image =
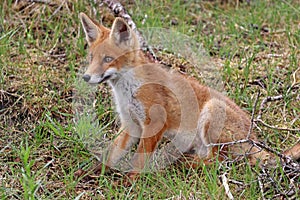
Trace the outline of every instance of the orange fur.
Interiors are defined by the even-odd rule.
[[[268,159],[269,154],[247,143],[243,143],[219,147],[209,145],[246,139],[249,131],[251,122],[247,114],[238,107],[233,101],[216,91],[200,84],[195,80],[176,73],[167,72],[162,66],[150,62],[139,49],[139,44],[135,34],[123,20],[117,17],[111,30],[98,24],[81,12],[80,17],[89,45],[90,63],[84,77],[87,82],[95,84],[107,81],[112,88],[114,94],[116,106],[122,123],[121,133],[110,147],[105,165],[114,167],[133,144],[138,143],[137,149],[132,161],[131,177],[143,170],[162,138],[166,137],[173,141],[180,153],[188,155],[195,163],[201,160],[205,163],[210,163],[218,156],[219,161],[225,158],[221,155],[231,157],[248,156],[251,164],[255,164],[257,160],[264,161]],[[299,154],[299,147],[285,153],[288,155]],[[254,132],[249,135],[252,140],[257,140]]]

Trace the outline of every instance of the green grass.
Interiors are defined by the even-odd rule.
[[[224,199],[226,195],[220,176],[226,172],[231,192],[236,199],[262,199],[258,177],[265,178],[258,168],[252,168],[243,161],[227,166],[223,163],[217,163],[211,166],[197,169],[187,169],[179,164],[173,165],[156,172],[143,174],[139,180],[129,187],[114,184],[115,180],[124,181],[124,176],[118,173],[102,174],[98,177],[88,180],[76,177],[79,168],[86,170],[95,165],[97,161],[90,150],[89,144],[98,145],[91,140],[96,138],[104,142],[109,142],[117,132],[119,125],[112,106],[111,97],[108,87],[103,85],[93,89],[79,80],[86,64],[86,43],[78,17],[78,12],[84,12],[92,16],[93,4],[82,0],[55,3],[49,5],[41,3],[24,3],[16,4],[11,0],[6,0],[0,6],[0,56],[0,199],[169,199],[173,197],[177,199]],[[234,0],[224,4],[219,1],[202,1],[198,2],[161,0],[124,4],[138,26],[142,28],[153,27],[166,28],[189,36],[191,40],[201,44],[210,57],[209,61],[224,82],[223,89],[242,108],[251,112],[258,92],[262,92],[259,101],[268,96],[284,95],[284,99],[267,104],[263,112],[262,119],[269,125],[290,128],[300,128],[299,78],[294,80],[292,74],[299,68],[300,52],[300,35],[299,26],[300,18],[299,1],[251,1],[250,5],[241,2],[237,7]],[[259,124],[259,139],[280,152],[299,141],[300,132],[275,130]],[[290,180],[279,167],[273,174],[276,185],[265,185],[265,198],[288,198],[284,194],[290,187]],[[111,16],[106,7],[96,7],[98,19],[103,18],[105,25],[111,26]],[[175,65],[182,62],[181,58],[166,57],[166,61]],[[191,70],[191,75],[201,77],[198,71]],[[296,82],[291,90],[292,81]],[[299,176],[294,181],[299,183]],[[299,70],[295,77],[299,77]]]

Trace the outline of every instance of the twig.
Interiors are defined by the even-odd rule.
[[[296,131],[294,132],[300,131],[300,128],[294,128],[296,129],[290,128],[279,127],[273,126],[265,122],[259,118],[258,118],[254,121],[257,122],[258,122],[267,127],[272,129],[286,131]]]
[[[147,48],[147,44],[142,35],[137,29],[137,27],[135,23],[134,22],[131,17],[126,10],[119,1],[115,0],[103,0],[103,4],[104,2],[108,7],[108,8],[112,10],[115,16],[122,17],[128,24],[137,35],[140,43],[142,47],[143,48]]]
[[[278,127],[268,124],[261,119],[262,117],[262,112],[267,102],[282,100],[284,96],[282,95],[279,95],[275,96],[269,96],[263,99],[260,105],[260,106],[257,117],[257,118],[253,121],[258,122],[267,127],[272,129],[286,131],[300,131],[300,128],[294,128],[296,129],[290,128]],[[294,81],[292,85],[288,88],[287,93],[288,93],[292,90],[296,83],[295,79],[295,75],[293,75]],[[298,71],[296,69],[296,72],[294,74]]]
[[[4,152],[5,150],[11,147],[12,141],[10,142],[4,147],[0,150],[0,153]]]
[[[0,94],[3,94],[1,93],[5,94],[4,93],[6,94],[14,97],[18,97],[22,96],[15,93],[11,93],[4,90],[0,89]]]
[[[264,189],[262,188],[264,188],[261,177],[260,176],[259,174],[258,177],[258,181],[260,190],[262,197],[263,200],[265,200],[264,193]]]
[[[253,109],[252,107],[251,121],[248,133],[246,138],[249,139],[253,128],[254,120],[254,116],[258,101],[260,94],[260,90],[259,90],[256,98],[254,104]]]
[[[4,116],[7,112],[9,107],[12,108],[26,95],[23,94],[20,96],[19,97],[12,105],[7,108],[1,110],[1,114],[4,114]]]
[[[292,5],[292,4],[285,0],[282,0],[282,2],[283,2],[292,8],[297,12],[300,13],[300,9],[298,9]],[[298,6],[298,8],[299,8],[299,7]]]
[[[260,105],[259,111],[258,114],[257,119],[261,119],[262,114],[262,110],[264,109],[266,103],[271,101],[275,101],[283,99],[283,95],[279,95],[277,96],[269,96],[264,99],[263,100]]]
[[[247,143],[251,140],[247,139],[243,139],[234,141],[230,142],[218,143],[211,143],[205,146],[208,147],[221,146],[221,145],[225,146],[230,145],[240,144],[245,143]]]
[[[28,0],[28,2],[41,3],[49,4],[53,2],[50,0]]]
[[[276,155],[281,158],[289,161],[294,162],[292,159],[285,155],[275,150],[260,142],[255,142],[257,141],[250,140],[252,144],[261,149],[263,149],[267,151],[272,153],[272,154]]]
[[[27,0],[28,3],[40,3],[49,5],[53,6],[51,5],[56,5],[56,3],[51,0]],[[20,1],[21,0],[17,0],[16,2],[15,0],[15,5],[17,5]]]
[[[53,16],[57,14],[62,7],[66,2],[66,0],[62,1],[60,5],[59,5],[57,9],[55,9],[55,10],[48,19],[49,22],[50,18],[51,20]]]
[[[226,173],[225,173],[221,175],[222,183],[225,189],[225,192],[229,199],[231,200],[235,199],[234,198],[231,192],[230,191],[229,184],[228,186],[228,181],[226,175]]]
[[[154,52],[150,46],[148,45],[146,41],[142,35],[138,30],[136,25],[124,7],[119,1],[115,0],[103,0],[102,2],[106,4],[110,10],[114,13],[115,16],[122,17],[128,24],[136,34],[138,38],[140,44],[143,51],[148,52],[149,52],[147,55],[151,61],[155,62],[157,60]],[[96,3],[96,0],[95,1]]]
[[[267,102],[276,101],[283,99],[284,96],[283,95],[280,95],[276,96],[269,96],[264,99],[263,100],[260,105],[259,111],[258,114],[257,119],[261,119],[262,113],[263,108],[264,110],[265,105]],[[293,81],[292,85],[288,88],[286,94],[288,94],[294,87],[297,83],[296,76],[296,74],[300,69],[299,67],[293,74],[292,77],[293,75]]]
[[[228,179],[228,182],[232,182],[231,183],[245,187],[245,183],[243,183],[243,182],[232,179]]]

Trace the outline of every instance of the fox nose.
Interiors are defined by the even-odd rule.
[[[84,79],[84,81],[88,82],[91,78],[91,76],[87,74],[84,74],[82,78]]]

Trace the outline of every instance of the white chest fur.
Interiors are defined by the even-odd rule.
[[[109,81],[110,85],[112,88],[117,111],[119,113],[121,120],[123,126],[130,127],[134,124],[143,124],[145,117],[144,107],[143,107],[142,103],[135,98],[136,91],[142,86],[142,82],[135,77],[134,70],[130,70],[128,71],[121,71],[116,79]]]

